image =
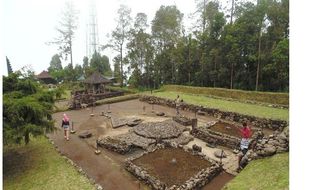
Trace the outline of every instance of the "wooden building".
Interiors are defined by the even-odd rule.
[[[55,84],[57,83],[55,79],[51,76],[49,74],[47,71],[43,70],[41,73],[35,76],[38,80],[45,84]]]
[[[105,86],[111,83],[112,82],[108,79],[102,76],[99,72],[95,71],[94,73],[83,81],[85,84],[85,85],[87,92],[96,94],[105,93]]]

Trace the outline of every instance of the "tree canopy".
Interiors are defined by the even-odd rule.
[[[4,144],[16,143],[20,143],[24,141],[26,145],[30,140],[30,135],[37,136],[45,133],[54,129],[54,124],[51,116],[54,99],[54,93],[49,91],[44,91],[33,79],[29,78],[20,78],[21,75],[19,71],[15,73],[12,73],[8,76],[3,76],[3,130]]]
[[[122,31],[128,36],[127,41],[123,39],[122,44],[126,42],[126,51],[120,53],[113,59],[116,69],[120,68],[120,71],[114,70],[122,75],[122,63],[129,63],[128,72],[130,76],[130,83],[137,87],[158,87],[163,84],[177,84],[250,90],[275,91],[288,91],[289,71],[289,0],[261,0],[254,3],[250,1],[233,1],[229,10],[223,9],[217,0],[210,1],[200,0],[197,3],[197,8],[194,12],[193,22],[196,26],[188,30],[182,25],[183,14],[175,5],[167,6],[161,6],[157,11],[149,26],[147,20],[147,14],[138,12],[132,25],[130,19],[126,20],[126,27],[133,26],[130,30]],[[129,19],[130,10],[125,13]]]

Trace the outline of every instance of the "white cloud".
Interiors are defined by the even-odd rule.
[[[48,67],[52,56],[57,53],[57,47],[53,46],[47,46],[46,42],[52,41],[57,35],[55,28],[58,24],[61,17],[61,12],[64,7],[64,0],[29,0],[25,1],[21,0],[4,0],[2,4],[2,21],[1,25],[2,31],[2,43],[1,63],[2,70],[6,73],[5,55],[10,59],[13,70],[17,70],[26,65],[32,65],[37,74]],[[195,1],[169,0],[150,0],[146,1],[140,0],[110,0],[108,1],[96,0],[99,39],[99,43],[103,44],[108,42],[106,35],[112,31],[116,25],[115,20],[117,17],[117,10],[120,4],[128,5],[132,10],[133,19],[138,12],[143,12],[147,14],[149,25],[154,17],[156,12],[161,5],[177,5],[178,9],[184,14],[184,19],[186,19],[188,14],[195,11]],[[88,18],[88,1],[84,0],[75,0],[74,2],[76,7],[79,11],[79,26],[76,32],[73,47],[73,58],[74,64],[82,64],[83,57],[86,53],[86,22]],[[114,54],[116,53],[111,50],[107,50],[103,53],[109,55],[111,65]],[[67,63],[62,64],[67,66]]]

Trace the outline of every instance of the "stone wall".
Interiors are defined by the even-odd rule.
[[[199,111],[204,112],[209,115],[219,119],[223,119],[227,120],[241,123],[245,121],[250,121],[253,126],[260,127],[269,128],[273,130],[283,130],[288,124],[286,121],[269,119],[255,117],[232,112],[228,112],[217,110],[219,109],[208,108],[206,107],[189,104],[183,102],[180,108],[180,109],[188,111],[195,112]],[[156,104],[170,107],[175,108],[175,103],[173,100],[152,96],[147,96],[145,95],[140,97],[140,101],[148,102],[148,103],[152,104]]]
[[[204,127],[196,127],[198,128],[193,128],[193,130],[189,133],[192,135],[197,138],[202,140],[210,144],[215,145],[219,145],[227,147],[233,149],[235,149],[239,147],[240,139],[236,137],[224,134],[217,132],[212,131]]]
[[[139,158],[144,155],[153,152],[157,150],[157,149],[164,148],[171,145],[158,144],[157,146],[150,150],[134,157],[130,158],[126,160],[125,165],[126,170],[133,174],[135,176],[140,180],[152,187],[152,189],[157,190],[186,190],[199,189],[204,186],[208,183],[216,176],[222,171],[222,167],[216,162],[208,158],[204,155],[201,153],[194,151],[190,149],[182,149],[185,151],[189,152],[194,155],[198,156],[202,159],[206,159],[213,164],[209,167],[200,171],[195,175],[193,176],[183,184],[179,186],[174,185],[170,187],[166,187],[166,185],[155,177],[150,175],[147,171],[147,170],[134,164],[132,161]],[[178,147],[173,147],[176,148]]]
[[[286,128],[280,133],[281,132],[276,132],[268,137],[264,137],[258,140],[256,145],[253,150],[249,151],[248,155],[249,159],[257,159],[265,157],[271,156],[278,153],[288,152],[289,150],[289,132],[288,128]]]

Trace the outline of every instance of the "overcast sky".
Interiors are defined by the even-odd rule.
[[[60,20],[62,11],[64,7],[65,0],[2,0],[0,12],[2,20],[1,25],[1,68],[2,74],[6,74],[7,70],[5,62],[5,55],[9,58],[14,72],[26,65],[31,65],[34,70],[37,74],[43,70],[48,68],[51,57],[57,53],[57,46],[49,46],[45,43],[51,41],[58,35],[55,28]],[[131,8],[132,12],[131,15],[133,19],[138,12],[143,12],[147,14],[149,24],[154,17],[156,12],[161,5],[176,5],[179,10],[184,14],[184,22],[187,26],[188,15],[196,10],[195,0],[122,0],[96,0],[99,40],[101,44],[107,43],[108,39],[106,35],[110,33],[116,26],[117,10],[122,3]],[[88,18],[88,0],[74,0],[75,7],[79,12],[78,28],[76,32],[73,44],[73,58],[74,64],[82,64],[82,60],[86,53],[86,25]],[[112,61],[114,54],[111,50],[106,50],[102,53],[109,56],[111,66],[113,70]],[[68,64],[64,61],[63,66]]]

